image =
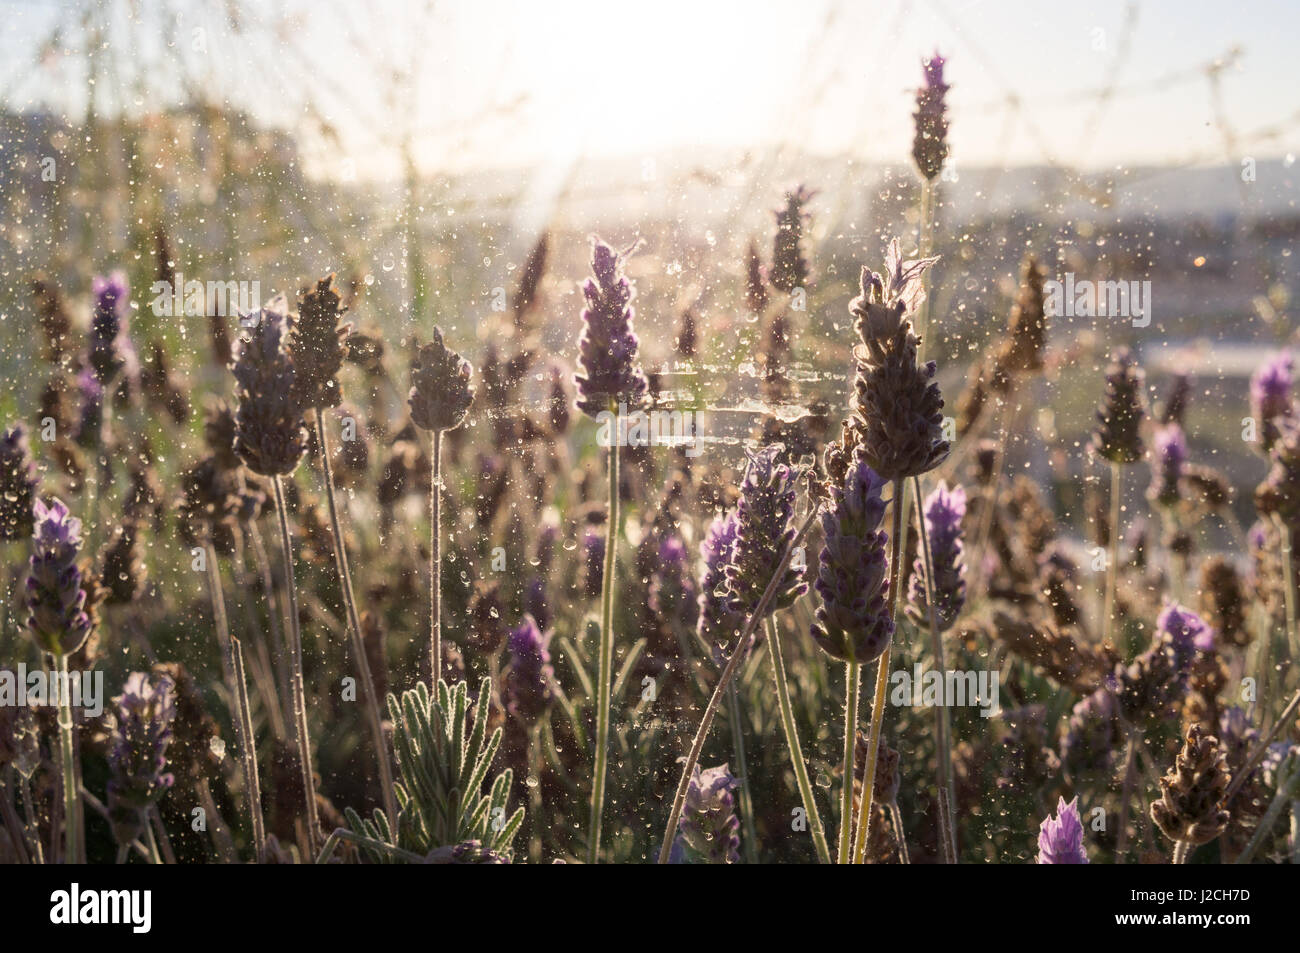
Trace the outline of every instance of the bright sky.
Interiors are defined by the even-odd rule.
[[[648,0],[637,2],[469,0],[432,6],[420,0],[286,0],[239,3],[241,34],[197,0],[106,0],[92,8],[113,18],[101,61],[123,72],[141,63],[149,90],[129,89],[127,104],[173,95],[179,71],[195,77],[198,88],[271,121],[294,125],[313,110],[334,125],[363,176],[398,171],[396,145],[410,131],[421,169],[552,164],[562,167],[575,157],[637,157],[696,147],[760,150],[779,144],[828,155],[849,152],[871,161],[901,161],[909,152],[912,100],[923,55],[937,48],[949,59],[952,151],[958,166],[1056,161],[1083,167],[1196,160],[1205,164],[1300,152],[1300,92],[1292,49],[1300,30],[1300,3],[1093,0],[1087,4],[988,0]],[[84,109],[85,76],[79,55],[51,54],[33,71],[34,52],[56,22],[79,23],[85,3],[0,0],[0,95],[9,109],[54,103]],[[1238,48],[1221,71],[1217,107],[1207,66]],[[125,10],[141,10],[128,43]],[[77,50],[75,25],[63,41]],[[100,90],[123,90],[106,78]]]

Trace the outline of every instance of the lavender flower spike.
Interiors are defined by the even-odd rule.
[[[1293,395],[1294,359],[1290,351],[1283,351],[1267,359],[1257,370],[1250,380],[1251,406],[1252,414],[1260,428],[1263,450],[1267,453],[1277,436],[1277,418],[1294,416]]]
[[[726,568],[732,562],[739,526],[737,514],[734,510],[712,522],[700,547],[703,569],[699,583],[699,609],[697,629],[702,641],[714,648],[715,662],[730,653],[733,642],[744,628],[746,620],[743,615],[730,609],[726,588]]]
[[[703,863],[732,864],[739,862],[739,821],[736,815],[733,791],[740,783],[731,775],[727,763],[704,771],[696,765],[689,784],[684,810],[678,825],[679,834],[674,846],[672,860],[679,864],[693,859]]]
[[[1158,638],[1172,649],[1176,666],[1181,670],[1188,669],[1197,651],[1213,651],[1216,641],[1216,634],[1197,614],[1174,602],[1167,602],[1157,619]]]
[[[883,478],[890,481],[929,472],[943,462],[950,450],[949,442],[943,438],[943,399],[935,378],[938,369],[934,361],[918,364],[919,340],[907,315],[908,301],[919,301],[918,278],[929,265],[930,259],[904,263],[891,248],[889,274],[884,278],[863,267],[861,277],[861,295],[849,303],[860,342],[853,350],[856,367],[850,433],[856,452]]]
[[[66,504],[55,498],[48,505],[37,498],[33,507],[35,521],[34,546],[27,586],[28,626],[38,646],[44,651],[57,657],[70,655],[80,647],[90,633],[92,623],[84,609],[86,597],[77,560],[82,545],[80,520],[71,516]]]
[[[584,325],[579,342],[580,371],[574,378],[578,393],[577,407],[593,418],[622,404],[630,408],[641,406],[648,391],[648,382],[637,359],[639,342],[632,326],[634,311],[631,305],[636,290],[623,273],[623,266],[635,247],[620,254],[597,238],[593,242],[592,265],[593,277],[586,280],[582,287],[587,307],[581,312]]]
[[[1176,505],[1181,498],[1180,485],[1187,458],[1187,443],[1181,427],[1175,423],[1170,423],[1157,430],[1154,440],[1154,453],[1152,463],[1153,482],[1148,492],[1149,498],[1159,506],[1168,507]]]
[[[145,812],[163,796],[173,783],[173,775],[163,772],[166,765],[166,750],[172,738],[172,727],[176,714],[173,680],[164,675],[152,684],[144,672],[136,672],[128,676],[122,695],[116,698],[110,724],[108,806],[115,839],[120,844],[129,844],[143,834],[146,823]]]
[[[436,433],[457,428],[463,423],[476,393],[471,383],[472,367],[461,355],[447,348],[440,328],[434,327],[433,341],[420,347],[412,363],[411,372],[411,387],[408,400],[411,410],[412,421],[419,427]]]
[[[284,297],[278,296],[259,311],[246,316],[240,321],[247,329],[233,368],[236,384],[237,407],[235,450],[252,471],[267,477],[289,474],[296,468],[306,449],[306,434],[303,424],[301,407],[296,395],[294,363],[286,348],[291,322]]]
[[[25,428],[19,423],[0,432],[0,542],[26,538],[35,530],[33,509],[38,483]]]
[[[120,271],[115,271],[107,277],[95,276],[92,285],[92,291],[95,301],[90,330],[89,361],[97,379],[102,384],[107,385],[128,364],[122,345],[129,291],[126,275]]]
[[[736,540],[731,561],[725,569],[729,608],[738,613],[748,614],[754,611],[795,534],[792,524],[796,500],[796,477],[790,467],[777,462],[782,446],[774,444],[751,456],[742,486],[737,512]],[[808,589],[796,569],[788,568],[767,608],[767,615],[789,606]]]
[[[819,571],[814,587],[823,601],[810,632],[815,642],[832,657],[854,663],[870,663],[883,653],[894,633],[894,623],[889,614],[886,546],[889,534],[879,530],[886,506],[880,495],[885,482],[865,461],[860,461],[850,470],[844,487],[831,487],[831,505],[820,515],[826,543],[819,556]]]
[[[917,90],[917,108],[914,114],[914,135],[912,155],[918,169],[926,180],[933,180],[941,172],[948,153],[947,133],[948,123],[946,116],[945,96],[950,87],[944,80],[944,68],[946,60],[936,52],[932,57],[923,61],[924,85]]]
[[[1077,796],[1067,804],[1063,798],[1058,798],[1056,817],[1048,817],[1040,824],[1038,864],[1085,864],[1089,863],[1082,841],[1083,831]]]
[[[941,482],[923,503],[935,579],[931,582],[935,598],[935,619],[941,632],[952,626],[965,603],[966,589],[961,523],[966,511],[966,493],[960,485],[949,490],[946,482]],[[928,615],[924,559],[917,558],[908,593],[908,616],[920,625],[928,625]]]
[[[1089,446],[1095,454],[1114,464],[1131,464],[1142,458],[1145,448],[1140,430],[1146,412],[1145,395],[1145,376],[1128,347],[1122,347],[1116,350],[1106,372],[1106,391],[1103,402],[1096,415],[1098,421]]]
[[[772,266],[769,275],[769,283],[775,288],[788,294],[793,292],[796,287],[806,287],[810,277],[809,265],[802,252],[802,242],[806,234],[809,215],[805,209],[816,193],[800,185],[785,195],[786,204],[784,208],[775,212],[777,229],[774,241]]]
[[[520,626],[511,632],[507,641],[508,659],[505,669],[502,695],[506,710],[524,725],[530,727],[539,721],[554,700],[554,674],[549,653],[550,632],[541,631],[532,615],[525,615]]]

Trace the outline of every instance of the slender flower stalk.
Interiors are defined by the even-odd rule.
[[[254,732],[244,674],[242,651],[230,632],[216,552],[209,536],[206,542],[205,557],[207,580],[227,681],[236,704],[234,719],[243,766],[246,804],[253,832],[255,857],[260,861],[264,855],[266,842]]]
[[[1115,598],[1119,568],[1119,534],[1122,488],[1122,469],[1118,463],[1110,463],[1111,482],[1110,497],[1106,586],[1103,607],[1103,645],[1111,640]]]
[[[728,704],[733,750],[740,775],[736,778],[739,787],[741,803],[740,807],[745,833],[744,843],[745,861],[750,864],[758,864],[756,831],[754,824],[754,810],[744,741],[742,716],[737,685],[733,682],[728,691]]]
[[[1291,527],[1287,526],[1280,514],[1274,513],[1273,518],[1279,537],[1279,545],[1283,574],[1282,580],[1287,629],[1287,639],[1294,659],[1300,659],[1300,626],[1297,622],[1297,599],[1292,539],[1293,535]]]
[[[931,255],[934,239],[934,203],[936,187],[932,179],[926,178],[922,181],[919,212],[920,224],[920,234],[918,248],[919,254],[923,259]],[[919,340],[918,358],[923,361],[925,357],[925,349],[928,338],[928,327],[930,307],[929,296],[922,296],[918,303],[916,311],[916,327]]]
[[[442,525],[441,498],[443,490],[442,471],[442,430],[433,430],[431,436],[432,450],[429,500],[430,504],[430,626],[431,632],[430,655],[431,679],[441,678],[442,666],[442,647],[441,643],[442,611],[441,571],[442,567]]]
[[[420,348],[411,368],[411,386],[408,400],[414,425],[431,432],[432,444],[430,500],[431,542],[430,575],[431,616],[430,625],[430,670],[433,685],[441,678],[442,664],[441,628],[442,624],[441,585],[441,497],[442,487],[441,456],[443,432],[457,428],[463,423],[474,398],[474,389],[471,384],[472,369],[468,361],[444,345],[441,329],[435,327],[433,341]]]
[[[348,353],[347,338],[352,325],[338,323],[345,312],[331,275],[317,282],[315,289],[300,296],[298,317],[290,331],[288,349],[294,364],[294,391],[300,406],[312,408],[331,529],[335,567],[344,602],[351,645],[361,679],[364,704],[379,774],[382,798],[387,816],[396,817],[396,802],[378,698],[364,642],[338,510],[325,417],[326,408],[337,407],[342,401],[339,373]]]
[[[861,691],[861,664],[850,660],[846,667],[845,727],[843,763],[843,780],[841,794],[840,825],[837,861],[840,865],[853,863],[852,848],[853,808],[852,793],[852,775],[854,758],[856,753],[856,737],[858,722],[858,709]],[[865,803],[870,797],[864,794],[861,800]]]
[[[610,709],[612,697],[613,659],[614,575],[616,568],[617,527],[619,516],[619,448],[616,442],[610,449],[608,470],[609,480],[607,520],[601,593],[601,623],[598,662],[596,756],[594,770],[589,829],[588,863],[598,863],[608,760]]]
[[[367,716],[378,767],[382,796],[388,816],[397,816],[391,768],[387,754],[388,746],[383,730],[378,698],[362,634],[361,623],[356,604],[334,489],[329,446],[322,410],[317,408],[315,421],[333,540],[335,564],[344,600],[353,651],[361,678]]]
[[[832,860],[820,814],[813,793],[793,713],[779,629],[774,619],[768,618],[768,647],[772,665],[774,682],[782,724],[798,786],[819,861],[824,864],[831,864]]]
[[[592,274],[582,285],[586,306],[582,312],[583,328],[579,342],[580,372],[575,375],[578,409],[596,419],[613,417],[617,426],[624,408],[638,409],[645,401],[649,385],[637,358],[639,342],[633,328],[635,288],[624,274],[624,264],[636,246],[620,254],[599,239],[593,241]],[[622,434],[610,433],[608,473],[609,487],[603,574],[601,590],[601,621],[596,708],[595,762],[591,798],[587,862],[598,862],[607,773],[613,670],[614,579],[619,528],[619,448]]]
[[[1137,771],[1137,755],[1138,745],[1142,743],[1142,731],[1128,724],[1121,719],[1126,740],[1120,808],[1119,825],[1116,841],[1115,856],[1115,864],[1125,864],[1128,835],[1128,813]]]
[[[312,764],[311,745],[306,714],[306,704],[301,635],[292,541],[282,481],[277,474],[272,479],[281,538],[288,603],[288,627],[291,675],[292,711],[307,808],[308,838],[313,854],[322,842],[316,799],[314,770]]]
[[[61,784],[64,796],[63,803],[65,835],[64,863],[80,863],[82,847],[81,821],[82,817],[80,788],[77,779],[77,769],[73,721],[70,703],[66,692],[61,695],[59,702],[58,721],[60,736],[61,768]],[[68,684],[68,656],[60,653],[55,659],[62,685]]]

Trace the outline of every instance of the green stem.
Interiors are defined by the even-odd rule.
[[[28,864],[32,862],[27,850],[27,832],[18,818],[15,808],[13,798],[16,793],[13,781],[16,773],[10,764],[4,768],[3,784],[0,784],[0,810],[19,864]]]
[[[687,756],[683,762],[683,768],[661,845],[658,864],[667,864],[693,772],[711,728],[723,696],[752,645],[754,633],[763,618],[780,582],[788,568],[794,554],[811,528],[820,509],[820,503],[815,503],[796,536],[784,554],[736,643],[736,647],[723,670],[703,714]]]
[[[889,676],[892,648],[888,643],[879,659],[868,741],[868,747],[854,850],[854,863],[864,863],[874,794],[874,782]],[[891,607],[891,619],[897,619],[902,576],[903,530],[906,505],[906,482],[900,478],[893,481],[891,553],[889,570],[888,597]]]
[[[731,732],[733,745],[733,757],[740,784],[740,805],[745,834],[744,850],[746,863],[753,864],[758,863],[757,850],[757,840],[754,824],[754,810],[743,733],[741,711],[736,683],[733,682],[728,691],[728,700]]]
[[[901,812],[896,797],[888,805],[895,833],[895,837],[900,859],[900,863],[905,865],[910,864],[910,857],[906,842]]]
[[[819,861],[824,864],[831,864],[832,860],[819,812],[814,797],[793,714],[779,630],[773,618],[767,621],[767,633],[775,688],[783,727],[803,806],[808,819]]]
[[[166,864],[175,865],[177,861],[158,808],[156,804],[146,810],[148,822],[152,825],[151,829],[154,835],[156,847],[161,847],[161,861]]]
[[[1108,541],[1109,549],[1103,617],[1103,644],[1110,642],[1112,635],[1115,595],[1119,570],[1118,557],[1119,547],[1118,543],[1120,518],[1122,481],[1122,472],[1119,464],[1111,462],[1111,492]]]
[[[1184,581],[1187,574],[1186,561],[1181,557],[1176,557],[1170,548],[1170,544],[1173,540],[1178,528],[1177,520],[1171,507],[1160,507],[1166,556],[1171,566],[1175,566],[1171,580],[1174,602],[1185,603]]]
[[[27,824],[27,828],[31,833],[35,863],[44,864],[45,860],[40,835],[40,828],[35,815],[34,802],[29,779],[22,776],[21,784],[24,807],[24,814]]]
[[[533,863],[540,863],[542,858],[542,815],[543,809],[542,776],[545,762],[541,740],[541,720],[530,729],[529,737],[528,760],[534,783],[528,785],[530,802],[528,816],[530,828],[529,835],[529,860]]]
[[[595,763],[590,814],[590,835],[588,845],[588,863],[598,863],[608,760],[614,636],[613,636],[615,552],[618,536],[619,502],[619,447],[616,439],[609,449],[609,496],[601,598],[601,624],[598,663],[597,707]]]
[[[76,769],[74,755],[73,723],[70,696],[68,689],[68,657],[64,654],[56,655],[60,682],[58,721],[60,730],[60,745],[62,757],[62,781],[64,797],[64,818],[66,841],[63,862],[71,864],[78,863],[81,856],[81,835],[79,820],[81,816],[79,786],[76,780]]]
[[[1136,752],[1141,733],[1131,727],[1128,732],[1119,816],[1119,824],[1115,854],[1115,864],[1125,863],[1125,852],[1127,844],[1127,823],[1132,790],[1136,775]]]
[[[315,410],[316,427],[335,553],[335,565],[343,595],[353,649],[362,683],[366,712],[375,751],[385,812],[388,817],[395,819],[397,814],[392,775],[388,757],[388,745],[384,735],[378,700],[361,630],[334,489],[329,445],[321,407]]]
[[[1292,660],[1300,659],[1300,632],[1297,627],[1297,613],[1291,530],[1276,512],[1272,517],[1279,534],[1279,544],[1284,577],[1283,583],[1287,628],[1287,638]]]
[[[282,611],[274,582],[269,555],[256,522],[250,521],[247,525],[248,535],[258,568],[262,589],[267,602],[267,615],[272,637],[272,646],[279,698],[281,702],[283,721],[285,699],[291,698],[290,681],[285,661],[287,654],[281,626]]]
[[[1182,865],[1186,863],[1190,852],[1191,843],[1187,841],[1176,841],[1171,863],[1174,865]]]
[[[204,555],[210,596],[219,645],[221,650],[227,682],[235,704],[234,722],[243,765],[246,804],[253,832],[255,858],[261,862],[265,845],[265,836],[254,734],[244,677],[242,653],[230,632],[216,553],[210,539],[206,543]]]
[[[435,429],[432,433],[432,477],[430,495],[431,523],[430,587],[431,609],[431,684],[436,685],[441,676],[441,498],[441,466],[442,432]]]
[[[281,476],[277,475],[272,479],[280,529],[287,591],[289,598],[289,614],[288,625],[293,713],[295,742],[298,752],[303,779],[306,804],[309,848],[314,852],[322,841],[317,809],[315,783],[307,718],[301,635],[291,536]]]
[[[261,795],[255,736],[252,725],[251,711],[246,684],[243,653],[240,640],[232,635],[230,639],[230,657],[237,694],[237,704],[241,728],[245,781],[248,789],[247,798],[252,821],[256,862],[261,863],[264,857],[266,837]]]
[[[920,223],[919,257],[924,258],[929,256],[933,240],[933,185],[930,179],[925,179],[922,184],[919,215]],[[918,362],[923,364],[925,359],[925,350],[928,336],[929,296],[927,295],[920,304],[917,311],[916,332],[919,341],[918,352]],[[923,276],[922,280],[926,285],[930,284]]]
[[[856,745],[856,732],[858,720],[858,707],[861,684],[861,667],[860,663],[849,661],[846,668],[845,727],[838,858],[838,864],[851,864],[853,803],[852,790]],[[862,801],[867,799],[867,791],[871,785],[871,778],[864,775]],[[876,722],[873,712],[873,727]]]

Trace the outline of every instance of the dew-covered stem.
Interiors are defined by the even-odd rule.
[[[298,751],[304,786],[309,847],[314,852],[321,843],[321,834],[317,810],[315,784],[307,719],[301,634],[293,557],[292,539],[281,477],[277,475],[272,478],[281,537],[288,602],[288,627],[295,744]]]
[[[385,811],[388,817],[397,817],[392,774],[387,754],[388,745],[384,735],[378,699],[363,639],[338,511],[332,471],[327,433],[322,408],[318,407],[315,413],[315,420],[333,540],[336,570],[345,605],[349,632],[357,667],[361,677],[366,713],[379,772],[379,777]]]
[[[442,432],[436,429],[431,432],[432,449],[430,501],[431,537],[430,573],[431,627],[430,655],[431,677],[435,684],[441,676],[441,617],[442,613],[441,582],[441,507],[442,469],[441,464]]]
[[[591,802],[588,850],[588,863],[598,863],[608,762],[609,728],[612,685],[614,592],[615,554],[618,535],[619,503],[619,449],[616,441],[611,444],[609,455],[609,496],[601,596],[601,624],[598,657],[597,709],[595,761]]]
[[[821,818],[814,797],[793,713],[780,635],[780,628],[772,617],[768,619],[767,627],[768,642],[779,709],[787,744],[801,797],[819,860],[822,864],[830,864],[832,861]]]
[[[733,681],[728,690],[728,702],[733,754],[733,760],[740,785],[740,808],[745,835],[743,846],[746,863],[757,864],[757,839],[753,819],[753,801],[743,734],[742,715],[736,683]]]

